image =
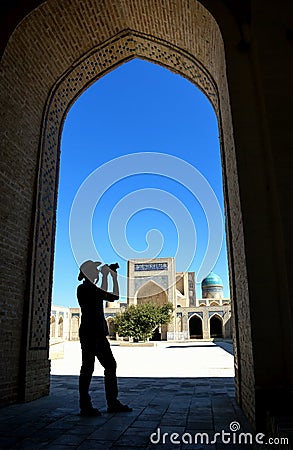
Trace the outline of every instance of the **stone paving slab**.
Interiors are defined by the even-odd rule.
[[[103,412],[101,417],[86,418],[79,415],[78,404],[78,375],[51,375],[51,395],[26,404],[11,405],[0,410],[0,449],[18,449],[85,450],[114,449],[119,450],[184,449],[218,450],[244,447],[223,445],[219,442],[207,445],[203,442],[195,442],[195,433],[204,433],[212,440],[214,433],[229,429],[230,423],[237,421],[241,427],[241,431],[251,431],[248,423],[234,400],[234,377],[179,377],[123,376],[119,378],[120,400],[132,406],[134,410],[130,413],[108,414],[106,410],[103,377],[94,376],[91,387],[91,393],[94,404]],[[205,358],[205,354],[214,349],[210,347],[202,347],[201,358]],[[225,365],[231,360],[229,352]],[[172,349],[168,356],[172,358]],[[246,449],[253,448],[247,444]],[[257,445],[257,449],[265,448]],[[190,444],[188,439],[193,439]]]

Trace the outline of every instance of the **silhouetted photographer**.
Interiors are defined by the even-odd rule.
[[[118,398],[118,390],[116,372],[116,363],[107,337],[108,333],[107,323],[104,316],[103,303],[104,300],[112,302],[119,299],[119,289],[117,275],[118,264],[103,265],[99,270],[98,268],[102,263],[89,260],[81,264],[78,280],[84,282],[77,287],[77,296],[82,315],[79,333],[82,352],[82,363],[79,380],[80,408],[81,415],[88,416],[96,416],[101,415],[100,411],[92,406],[91,398],[89,394],[89,388],[94,369],[95,357],[97,357],[99,361],[104,368],[104,378],[106,398],[108,407],[106,412],[129,412],[133,410],[126,405],[121,404]],[[112,277],[113,283],[113,293],[108,292],[108,277],[109,273]],[[103,274],[100,288],[96,285],[99,280],[99,273]]]

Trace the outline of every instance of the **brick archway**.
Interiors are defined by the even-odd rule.
[[[19,321],[23,324],[22,329],[17,333],[11,358],[11,366],[15,365],[18,369],[21,386],[14,389],[22,399],[30,400],[48,392],[49,384],[48,337],[52,280],[56,205],[59,163],[59,147],[62,128],[68,109],[78,96],[92,83],[119,65],[133,58],[141,58],[161,65],[187,78],[204,92],[212,104],[218,117],[223,169],[225,206],[229,231],[228,241],[232,284],[236,302],[234,306],[236,321],[236,379],[239,399],[244,399],[246,411],[254,411],[253,397],[243,394],[241,379],[246,378],[244,389],[248,392],[254,387],[252,348],[248,321],[243,336],[239,339],[239,323],[249,317],[248,292],[239,191],[228,90],[225,69],[224,45],[217,23],[208,11],[198,2],[181,0],[175,9],[173,2],[167,4],[163,0],[152,2],[142,0],[104,1],[104,9],[97,10],[96,2],[75,0],[65,8],[56,0],[49,0],[23,20],[10,39],[2,60],[4,89],[2,100],[10,106],[9,114],[2,123],[4,131],[3,143],[8,150],[4,172],[7,180],[12,180],[8,196],[21,213],[23,242],[17,255],[19,264],[15,273],[17,279],[12,288],[10,302],[17,304]],[[9,233],[17,240],[19,236],[19,226],[11,214]],[[15,263],[8,244],[4,256],[8,268]],[[18,189],[19,185],[23,186],[21,197],[12,194]],[[241,368],[246,371],[245,376],[239,372]],[[12,382],[15,386],[19,383],[15,378]],[[250,364],[242,364],[241,358]],[[234,264],[237,269],[237,277],[234,271]]]
[[[31,299],[32,303],[30,345],[31,349],[47,347],[47,340],[40,314],[44,306],[47,306],[47,297],[50,290],[52,275],[52,249],[54,241],[56,204],[59,162],[60,142],[63,123],[68,110],[77,97],[91,84],[119,65],[135,58],[141,58],[161,65],[187,78],[204,92],[211,102],[220,121],[221,116],[219,106],[220,100],[216,83],[211,75],[197,59],[181,49],[174,46],[170,47],[166,42],[133,31],[127,30],[106,41],[88,54],[83,56],[58,82],[50,94],[47,103],[40,148],[39,180],[37,194],[37,213],[35,223],[34,240]],[[219,123],[221,134],[223,133],[223,125]],[[47,273],[47,278],[44,272],[44,268]]]

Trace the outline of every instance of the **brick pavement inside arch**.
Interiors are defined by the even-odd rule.
[[[123,377],[119,379],[120,397],[122,401],[127,401],[135,409],[130,414],[107,414],[104,407],[102,417],[92,418],[83,418],[78,415],[77,398],[78,376],[60,376],[52,375],[51,396],[34,401],[30,404],[14,405],[3,410],[1,416],[1,435],[0,442],[1,448],[24,448],[79,449],[160,448],[160,445],[152,445],[149,440],[150,434],[160,429],[162,433],[207,432],[213,434],[216,429],[228,428],[231,421],[239,420],[245,430],[248,426],[234,399],[234,378],[151,378]],[[102,377],[94,377],[93,396],[104,396]],[[163,448],[172,448],[170,442]]]
[[[120,399],[133,406],[133,412],[125,414],[107,414],[104,394],[103,377],[95,375],[92,385],[92,396],[103,413],[101,417],[87,418],[79,416],[78,401],[78,375],[51,375],[51,391],[50,395],[26,404],[8,406],[0,411],[1,426],[0,448],[43,449],[80,449],[116,449],[185,448],[198,448],[193,445],[172,445],[166,436],[168,444],[163,444],[160,437],[160,443],[155,445],[150,442],[150,435],[160,429],[160,433],[177,433],[181,436],[185,432],[192,434],[199,432],[205,432],[210,434],[223,429],[229,431],[229,424],[235,420],[239,422],[243,431],[249,430],[249,425],[235,401],[234,394],[234,376],[192,376],[186,368],[187,377],[157,376],[119,376]],[[230,343],[219,343],[223,347],[218,349],[223,355],[223,363],[231,368]],[[203,358],[213,351],[213,344],[200,347]],[[192,346],[177,343],[182,352],[192,351]],[[127,363],[130,362],[132,348],[122,349],[127,358]],[[177,348],[169,347],[171,359]],[[208,449],[218,449],[214,445],[208,445]],[[142,353],[147,349],[141,348]],[[151,360],[147,359],[147,365]]]

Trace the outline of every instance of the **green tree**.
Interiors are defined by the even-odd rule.
[[[116,314],[114,321],[114,330],[122,337],[132,337],[132,338],[145,341],[146,339],[151,338],[155,329],[160,325],[166,324],[171,321],[173,309],[173,305],[169,303],[159,306],[152,303],[145,303],[147,304],[136,305],[132,305],[123,312]]]

